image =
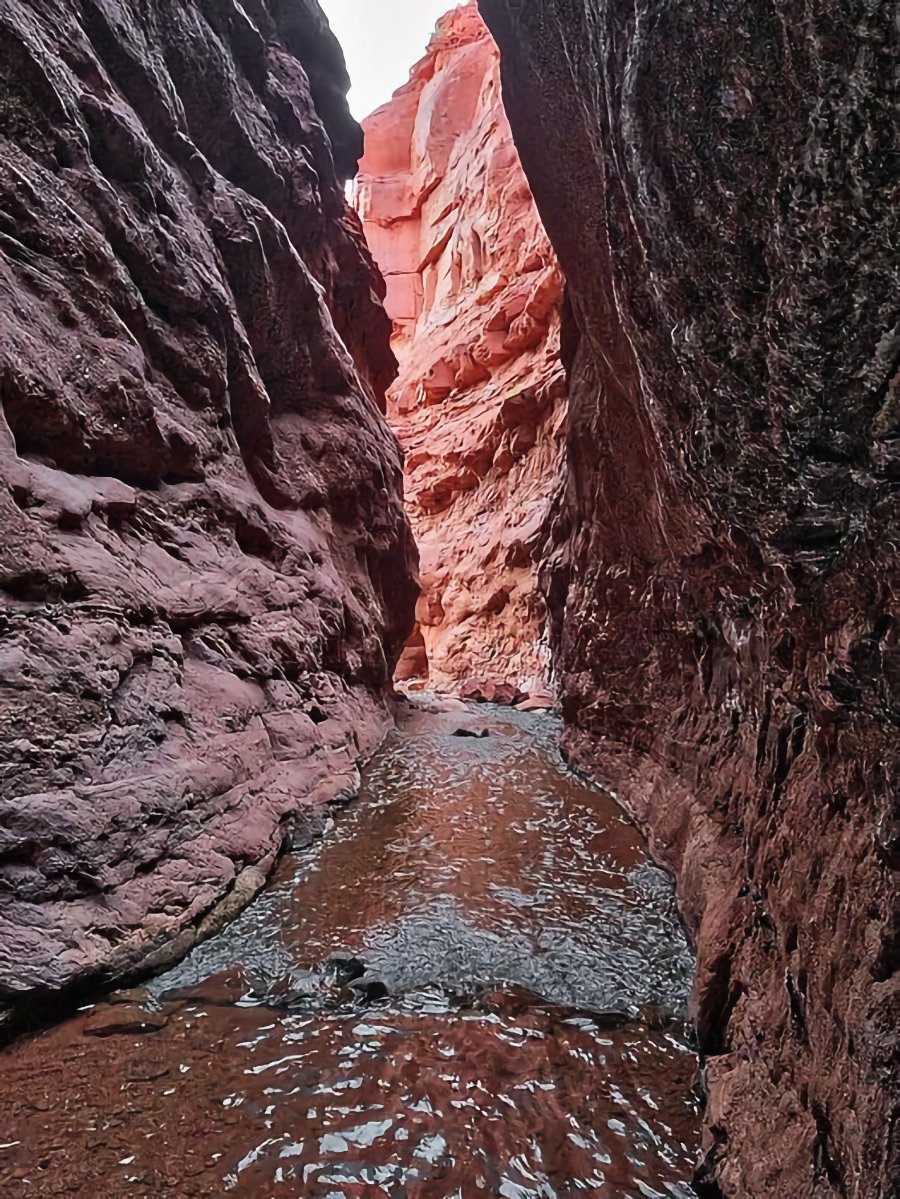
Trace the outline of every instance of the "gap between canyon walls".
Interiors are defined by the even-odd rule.
[[[413,620],[415,553],[402,507],[400,457],[379,410],[395,369],[379,278],[343,193],[363,143],[344,99],[349,82],[339,48],[315,0],[159,2],[0,0],[0,526],[0,720],[4,742],[0,789],[0,1012],[19,999],[123,974],[177,954],[256,891],[286,840],[300,841],[320,824],[325,803],[355,786],[357,761],[374,749],[387,727],[392,672]]]
[[[365,150],[356,187],[356,200],[370,247],[387,281],[386,308],[393,321],[399,375],[387,394],[387,414],[405,453],[406,499],[421,555],[421,588],[415,632],[398,667],[398,679],[424,682],[474,697],[547,701],[549,659],[544,643],[545,609],[537,584],[537,562],[550,499],[557,487],[566,416],[565,389],[559,342],[562,278],[516,153],[501,99],[498,50],[473,1],[443,16],[424,58],[412,69],[409,82],[364,122]]]
[[[900,672],[896,606],[900,401],[897,391],[896,249],[900,236],[890,177],[896,35],[889,4],[849,2],[650,5],[580,0],[481,0],[481,10],[501,47],[504,97],[526,173],[566,275],[569,302],[562,328],[570,395],[565,491],[556,506],[543,572],[570,754],[617,793],[650,832],[655,853],[676,869],[682,910],[697,939],[699,958],[694,1001],[707,1095],[705,1146],[697,1183],[702,1196],[885,1199],[900,1189],[898,812]]]

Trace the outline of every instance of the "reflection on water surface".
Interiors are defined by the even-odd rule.
[[[284,860],[272,885],[234,924],[130,1003],[100,1005],[4,1054],[5,1148],[0,1149],[0,1195],[319,1197],[325,1199],[503,1196],[512,1199],[584,1194],[609,1199],[686,1196],[699,1130],[690,1087],[695,1064],[680,1023],[692,965],[666,878],[648,862],[645,846],[612,801],[568,772],[554,747],[558,730],[550,716],[484,708],[439,714],[410,711],[365,773],[363,794],[314,846]]]

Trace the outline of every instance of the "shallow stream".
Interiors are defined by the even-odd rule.
[[[270,887],[237,921],[142,993],[95,1006],[0,1055],[2,1118],[0,1196],[185,1199],[201,1196],[438,1199],[528,1199],[584,1195],[607,1199],[687,1199],[700,1126],[691,1086],[696,1063],[682,1024],[692,962],[666,877],[650,863],[643,841],[612,800],[568,771],[555,748],[559,730],[551,716],[484,707],[437,713],[411,708],[366,770],[361,798],[330,822],[323,840],[284,859]]]

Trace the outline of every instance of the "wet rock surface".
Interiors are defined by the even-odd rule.
[[[427,53],[392,100],[365,120],[366,151],[360,165],[356,201],[369,243],[387,282],[386,308],[392,319],[400,373],[388,393],[388,417],[404,448],[407,501],[420,549],[422,594],[417,607],[417,626],[397,669],[400,680],[428,678],[432,685],[456,687],[470,679],[529,692],[546,688],[548,657],[542,641],[546,615],[537,585],[537,547],[550,500],[557,487],[566,409],[559,341],[562,277],[523,173],[501,101],[498,51],[473,2],[452,10],[440,21]]]
[[[281,863],[272,885],[230,926],[141,993],[124,993],[122,1004],[99,1006],[0,1055],[4,1135],[0,1163],[3,1194],[236,1196],[419,1196],[423,1199],[590,1194],[602,1199],[656,1195],[687,1199],[699,1124],[691,1083],[696,1063],[682,1025],[692,963],[668,879],[649,860],[641,838],[610,798],[568,772],[557,752],[558,724],[552,717],[483,708],[464,710],[466,723],[490,735],[459,741],[460,714],[410,709],[364,774],[360,800],[341,814],[321,841]]]
[[[900,702],[896,624],[898,423],[896,313],[897,214],[888,185],[895,33],[888,4],[617,4],[483,0],[480,6],[502,49],[506,103],[523,164],[567,278],[569,297],[562,338],[571,395],[566,491],[555,509],[544,570],[571,754],[615,789],[651,834],[654,851],[677,868],[682,909],[698,937],[699,963],[694,1000],[709,1095],[700,1186],[705,1196],[888,1196],[898,1186],[898,865],[890,830],[896,826]]]
[[[378,278],[342,189],[361,149],[361,133],[346,109],[344,61],[317,5],[309,0],[132,4],[123,0],[1,0],[0,5],[0,692],[0,1001],[130,969],[177,934],[173,952],[185,951],[194,925],[225,895],[231,912],[258,890],[285,836],[298,836],[333,794],[353,787],[356,761],[375,747],[386,725],[382,697],[413,616],[412,553],[402,508],[399,453],[378,412],[394,370]]]

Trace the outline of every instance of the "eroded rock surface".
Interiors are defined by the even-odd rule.
[[[900,658],[896,632],[898,427],[896,292],[897,211],[890,199],[891,79],[896,52],[888,5],[879,3],[601,4],[592,0],[482,0],[481,8],[502,48],[506,101],[525,169],[567,277],[572,307],[562,329],[572,403],[566,492],[556,508],[545,573],[571,753],[617,790],[652,833],[655,851],[677,868],[683,910],[697,936],[700,959],[694,1007],[707,1066],[706,1144],[697,1186],[703,1196],[888,1196],[898,1186],[898,773]]]
[[[540,647],[546,617],[536,584],[535,551],[556,484],[565,420],[565,393],[559,351],[560,272],[523,173],[502,105],[497,48],[472,2],[443,16],[424,57],[392,100],[365,121],[366,146],[356,198],[370,246],[384,274],[400,374],[388,393],[388,415],[406,453],[407,499],[421,553],[421,586],[416,631],[400,664],[400,678],[428,677],[433,684],[453,687],[465,682],[493,699],[497,684],[521,695],[546,688],[546,655]]]
[[[287,834],[298,836],[323,802],[353,784],[356,760],[375,746],[384,726],[383,696],[413,618],[412,550],[402,507],[400,455],[378,409],[394,372],[382,286],[342,192],[361,149],[361,136],[346,107],[347,76],[339,48],[313,0],[198,0],[174,5],[161,0],[0,0],[0,600],[3,755],[0,786],[0,998],[62,987],[92,974],[120,974],[191,925],[227,894],[233,909],[257,888]]]

